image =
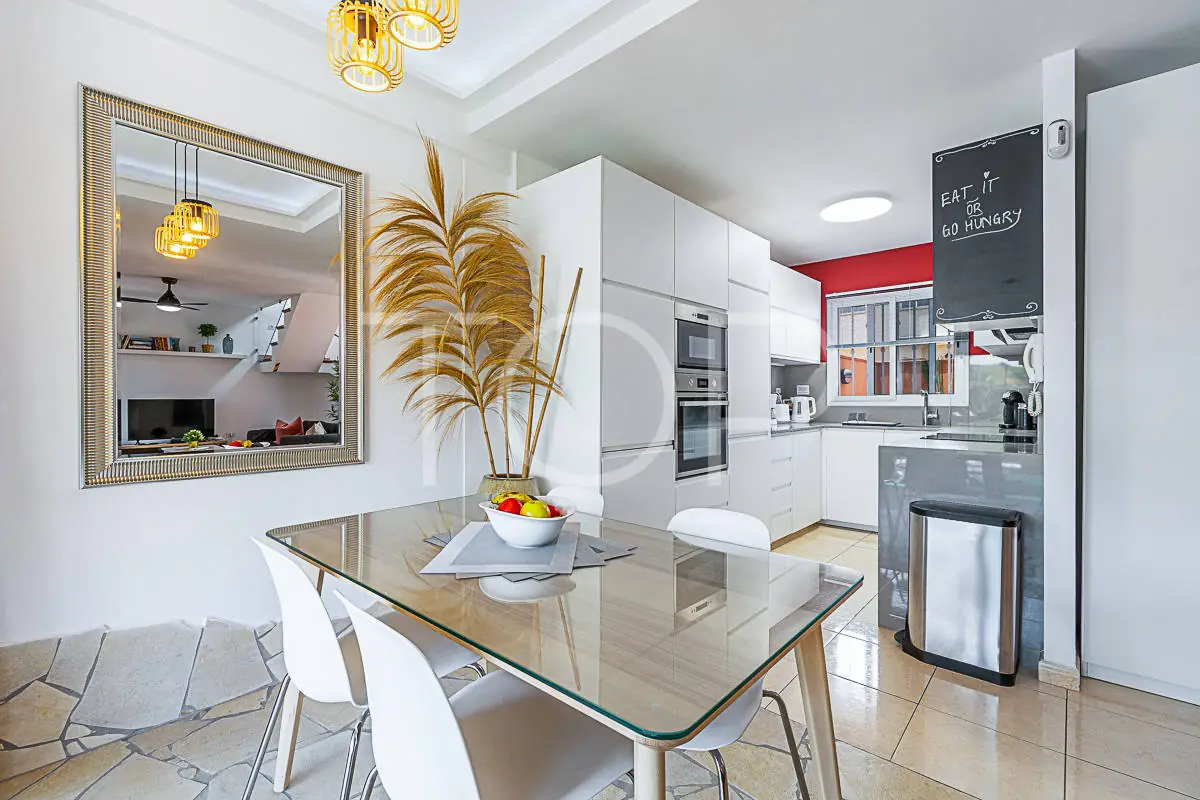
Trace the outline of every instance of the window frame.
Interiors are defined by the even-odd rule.
[[[957,344],[958,336],[949,331],[935,336],[908,340],[898,340],[898,303],[906,301],[932,299],[932,283],[885,287],[859,292],[847,292],[826,296],[826,333],[827,396],[829,406],[856,406],[873,405],[906,407],[921,406],[923,402],[921,394],[897,394],[900,378],[899,366],[899,348],[912,345],[929,344],[935,353],[937,343],[954,342],[954,392],[949,394],[929,394],[929,404],[933,407],[965,406],[969,404],[969,351]],[[886,394],[858,396],[843,396],[839,395],[840,371],[832,356],[839,351],[851,347],[858,349],[886,349],[888,356],[888,390]],[[849,307],[885,303],[885,339],[880,341],[839,343],[839,310]]]

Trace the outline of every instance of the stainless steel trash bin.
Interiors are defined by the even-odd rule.
[[[1021,609],[1021,513],[1016,511],[946,502],[922,501],[910,503],[909,560],[909,592],[906,630],[898,637],[906,652],[924,662],[1002,685],[1013,685],[1018,667]]]

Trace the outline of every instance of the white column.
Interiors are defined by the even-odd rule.
[[[1044,320],[1045,346],[1044,369],[1045,411],[1040,421],[1044,452],[1044,577],[1045,647],[1041,672],[1058,683],[1078,682],[1077,597],[1078,532],[1077,472],[1079,393],[1078,341],[1080,316],[1077,307],[1077,290],[1081,252],[1077,214],[1077,173],[1084,165],[1077,147],[1081,127],[1085,118],[1076,78],[1076,51],[1071,50],[1043,60],[1043,125],[1065,118],[1071,123],[1074,139],[1069,156],[1059,159],[1044,158]]]

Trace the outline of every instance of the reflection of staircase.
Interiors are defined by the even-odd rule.
[[[259,332],[265,345],[259,347],[260,355],[259,371],[264,372],[295,372],[316,373],[321,371],[331,346],[331,339],[337,336],[340,322],[340,302],[337,296],[310,292],[285,298],[275,305],[263,309],[258,316],[258,324],[263,325]]]

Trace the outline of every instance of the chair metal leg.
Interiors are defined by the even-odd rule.
[[[282,708],[285,695],[291,683],[290,675],[285,674],[278,688],[278,693],[270,715],[245,788],[242,800],[250,800],[257,779],[268,748],[270,736],[277,724]]]
[[[487,673],[483,666],[478,662],[474,662],[470,664],[469,663],[468,668],[472,669],[477,675],[480,679],[481,678],[485,677]]]
[[[341,800],[349,800],[351,789],[354,769],[363,728],[369,715],[369,709],[364,709],[352,731],[342,790],[340,796]]]
[[[779,709],[783,724],[786,738],[796,774],[797,784],[802,800],[811,800],[798,750],[798,746],[795,738],[786,704],[779,693],[764,690],[763,695],[773,700]]]
[[[373,767],[369,774],[368,774],[360,800],[369,800],[371,794],[377,781],[378,775],[378,767]]]
[[[729,800],[729,790],[727,772],[724,760],[719,750],[710,750],[710,755],[713,759],[716,766],[716,770],[719,784],[719,796],[720,800]]]

